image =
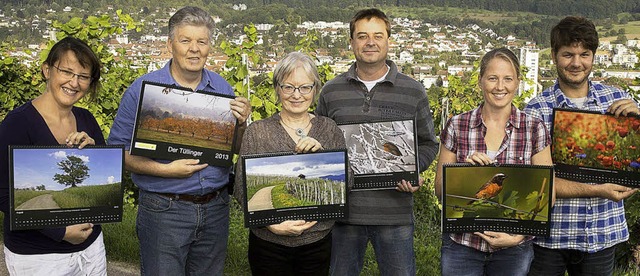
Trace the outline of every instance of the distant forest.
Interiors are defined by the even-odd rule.
[[[473,24],[492,29],[500,36],[513,35],[531,40],[541,45],[548,45],[548,33],[552,26],[562,17],[568,15],[582,15],[594,20],[597,26],[603,26],[635,20],[640,20],[640,0],[608,0],[604,5],[602,0],[191,0],[188,4],[201,7],[222,19],[224,26],[242,26],[249,23],[296,24],[306,21],[337,21],[348,22],[356,10],[371,6],[380,7],[391,17],[405,17],[422,20],[434,24],[447,24],[461,27]],[[2,0],[7,4],[0,8],[6,16],[16,16],[20,18],[32,18],[35,14],[64,21],[70,16],[84,16],[93,14],[98,11],[107,11],[107,7],[120,9],[138,19],[153,20],[159,17],[166,17],[170,10],[184,6],[185,2],[180,0]],[[9,37],[22,41],[33,41],[32,29],[16,30],[10,31],[6,28],[0,28],[0,38]],[[499,18],[484,20],[474,17],[476,9],[478,15],[485,14],[486,10],[496,12],[510,19]],[[235,4],[246,4],[246,10],[233,10]],[[58,11],[67,6],[74,8],[71,13],[62,13]],[[59,12],[53,14],[47,13],[48,8]],[[226,28],[230,33],[239,28]],[[628,14],[620,16],[623,12]]]
[[[201,0],[199,1],[189,1],[190,4],[207,7],[222,5],[229,7],[234,4],[246,4],[249,10],[255,9],[261,10],[264,6],[274,4],[282,4],[287,7],[298,9],[299,14],[313,21],[316,15],[329,15],[323,11],[331,10],[336,20],[343,20],[350,17],[353,10],[348,8],[357,8],[373,6],[421,7],[429,5],[440,7],[450,7],[488,10],[493,11],[510,11],[529,12],[544,15],[562,16],[567,15],[581,15],[596,19],[608,18],[623,12],[640,13],[640,0],[610,0],[606,1],[598,0]],[[85,2],[90,7],[100,8],[111,4],[114,8],[127,10],[127,7],[134,7],[137,11],[144,7],[179,7],[185,4],[185,1],[171,0],[162,1],[142,0],[138,1],[120,0],[4,0],[3,2],[19,6],[32,6],[51,5],[81,7]],[[325,21],[332,18],[324,18]]]

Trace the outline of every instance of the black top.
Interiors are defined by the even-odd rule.
[[[8,145],[39,145],[44,146],[59,145],[43,118],[30,101],[8,113],[0,125],[0,209],[4,214],[4,244],[12,253],[23,254],[70,253],[84,250],[93,243],[101,232],[101,226],[95,225],[92,233],[85,242],[75,245],[62,240],[65,233],[65,228],[50,228],[39,230],[30,230],[10,231],[9,208],[9,158]],[[73,107],[72,111],[76,119],[77,132],[84,131],[95,140],[96,145],[104,145],[105,141],[100,128],[92,114],[86,109]]]

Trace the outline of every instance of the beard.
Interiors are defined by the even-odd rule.
[[[559,68],[557,68],[558,79],[563,83],[569,86],[574,87],[579,87],[585,83],[588,79],[591,71],[585,72],[585,76],[579,79],[575,79],[570,78],[565,72],[567,71]]]

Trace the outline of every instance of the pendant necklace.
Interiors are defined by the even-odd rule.
[[[281,123],[288,128],[295,131],[295,134],[301,138],[299,139],[302,139],[306,137],[306,135],[304,132],[304,130],[308,128],[311,123],[311,120],[309,120],[308,124],[303,128],[295,128],[291,127],[284,122],[284,121],[281,116],[280,121]]]

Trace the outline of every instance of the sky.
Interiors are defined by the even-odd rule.
[[[76,148],[38,148],[34,149],[14,149],[14,160],[13,167],[15,188],[26,188],[39,186],[44,184],[47,190],[62,190],[67,187],[53,180],[55,173],[64,173],[56,164],[64,159],[65,161],[67,156],[72,155],[81,158],[89,168],[89,177],[79,186],[86,185],[96,185],[120,182],[122,178],[122,152],[121,148],[86,148],[80,150]]]
[[[322,176],[335,175],[345,175],[345,154],[341,151],[336,152],[325,152],[309,154],[300,154],[280,156],[276,156],[257,158],[245,158],[246,174],[257,175],[279,175],[292,176],[296,177],[300,174],[304,174],[308,178],[317,178]]]
[[[186,90],[171,88],[170,92],[163,93],[164,87],[153,84],[145,84],[144,100],[143,98],[144,105],[143,108],[151,108],[147,106],[149,100],[155,100],[161,102],[170,103],[172,107],[177,107],[181,109],[177,110],[172,110],[175,111],[188,113],[189,111],[193,111],[198,108],[209,110],[213,110],[212,114],[206,114],[210,117],[217,120],[223,120],[232,121],[236,118],[227,113],[230,109],[230,104],[231,98],[216,96],[210,94],[198,93]],[[219,118],[220,113],[226,115],[224,118]],[[182,92],[189,93],[184,96],[183,97]],[[188,101],[184,100],[188,97]]]

